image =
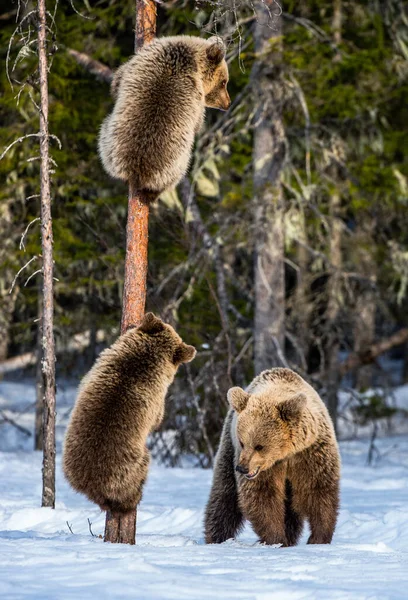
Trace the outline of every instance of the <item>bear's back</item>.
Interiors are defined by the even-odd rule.
[[[136,330],[128,332],[107,349],[103,351],[89,373],[83,378],[68,427],[64,444],[64,472],[75,488],[75,480],[79,477],[83,482],[95,472],[106,469],[106,464],[117,464],[124,455],[131,461],[133,452],[137,456],[139,439],[144,440],[148,435],[151,425],[159,411],[166,383],[162,379],[162,372],[165,368],[159,354],[155,349],[155,342],[152,337],[139,335]]]
[[[173,42],[171,38],[155,41],[141,50],[121,69],[122,75],[117,91],[117,100],[108,125],[107,135],[117,140],[117,150],[114,154],[114,171],[123,173],[126,179],[131,172],[141,174],[141,181],[136,183],[143,187],[166,187],[178,179],[188,167],[191,149],[194,141],[194,134],[201,125],[204,117],[204,95],[198,69],[196,45],[186,36]]]

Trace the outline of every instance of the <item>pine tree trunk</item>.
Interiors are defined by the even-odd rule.
[[[55,366],[55,348],[53,328],[53,241],[49,166],[48,91],[47,29],[45,0],[38,0],[38,47],[40,91],[40,116],[41,206],[41,231],[42,237],[43,277],[42,356],[42,363],[44,402],[43,430],[44,434],[43,447],[43,477],[42,506],[55,508],[55,417],[56,413]]]
[[[404,384],[408,382],[408,343],[405,343],[404,348],[403,370],[402,375],[402,383]]]
[[[334,193],[331,198],[330,205],[330,213],[331,224],[330,239],[330,261],[332,266],[333,272],[327,283],[329,293],[326,321],[326,361],[327,365],[326,398],[327,406],[336,431],[337,431],[338,403],[338,394],[341,378],[339,375],[339,353],[340,347],[337,330],[339,313],[341,304],[341,289],[340,270],[342,266],[342,251],[341,247],[342,237],[342,222],[339,216],[341,204],[341,199],[339,193]]]
[[[308,241],[304,214],[302,212],[300,219],[298,237],[299,244],[297,250],[298,280],[295,295],[295,322],[298,351],[302,354],[301,358],[302,367],[307,371],[307,362],[311,340],[310,329],[310,323],[313,307],[310,298],[310,277],[309,273],[310,259],[310,255],[307,247]]]
[[[358,354],[364,352],[373,344],[375,337],[375,325],[376,307],[374,286],[376,281],[376,264],[371,252],[371,248],[373,244],[373,239],[374,223],[365,221],[364,223],[358,225],[355,235],[357,248],[356,249],[356,257],[358,261],[360,271],[365,278],[369,278],[370,282],[364,281],[358,287],[354,319],[354,352]],[[365,390],[372,385],[372,381],[373,369],[372,365],[365,365],[357,370],[355,382],[356,388],[361,391]]]
[[[35,418],[34,447],[34,450],[43,450],[43,423],[44,399],[42,365],[42,296],[40,287],[39,285],[38,294],[38,308],[37,312],[38,316],[37,329],[36,352],[36,395]]]
[[[280,179],[285,159],[285,135],[282,118],[282,101],[279,82],[281,55],[280,39],[281,33],[281,16],[273,26],[267,25],[270,20],[269,10],[274,11],[274,1],[257,2],[257,21],[255,27],[255,49],[258,56],[253,69],[254,93],[258,108],[255,127],[253,156],[255,200],[254,206],[255,268],[254,362],[256,372],[284,364],[285,318],[284,236],[284,203]]]
[[[341,380],[338,367],[340,346],[337,331],[337,323],[340,305],[340,280],[339,271],[342,265],[342,253],[341,249],[342,233],[342,222],[339,216],[341,201],[340,194],[333,192],[330,202],[331,224],[330,255],[330,261],[334,271],[327,284],[329,292],[327,315],[326,354],[327,377],[326,382],[326,402],[336,433],[337,431],[338,409],[338,396]],[[333,0],[333,7],[332,30],[334,44],[339,45],[342,40],[342,0]],[[336,182],[339,180],[336,165],[333,170]],[[333,59],[336,63],[342,58],[338,53]]]
[[[342,40],[342,0],[333,0],[333,17],[332,22],[333,40],[336,45],[340,44]]]
[[[0,205],[0,237],[1,241],[0,248],[0,264],[2,264],[2,270],[0,280],[0,363],[7,359],[10,337],[9,333],[17,297],[19,291],[19,287],[16,282],[10,294],[10,282],[13,278],[13,269],[7,266],[10,262],[10,255],[14,250],[15,238],[9,235],[13,224],[12,200],[8,199],[3,199]]]
[[[121,333],[125,332],[130,326],[138,325],[142,320],[145,308],[147,271],[148,233],[148,227],[149,205],[141,193],[130,186],[129,189],[126,243],[125,275],[122,312]],[[135,544],[137,507],[126,514],[112,513],[108,511],[106,517],[104,542]],[[136,21],[135,50],[154,39],[156,28],[156,5],[154,0],[136,0]]]

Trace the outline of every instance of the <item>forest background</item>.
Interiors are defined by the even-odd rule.
[[[360,424],[376,432],[379,420],[389,428],[396,411],[392,388],[408,380],[408,161],[405,150],[408,138],[408,16],[403,2],[354,1],[254,2],[227,0],[223,2],[168,1],[158,4],[157,35],[221,35],[227,44],[232,105],[227,113],[208,110],[205,128],[198,137],[190,174],[173,193],[167,193],[151,208],[147,308],[173,324],[185,340],[199,348],[196,360],[181,370],[169,394],[165,423],[151,439],[152,451],[168,464],[177,465],[184,453],[194,456],[197,464],[211,466],[226,408],[226,391],[232,384],[245,385],[262,369],[283,365],[296,369],[316,387],[326,401],[340,434],[351,435]],[[133,3],[104,0],[77,5],[61,1],[56,12],[50,83],[49,129],[61,142],[61,148],[51,142],[54,165],[52,177],[55,277],[55,325],[58,382],[78,381],[105,345],[111,343],[119,334],[124,268],[127,192],[125,186],[109,178],[103,171],[96,150],[99,126],[112,105],[109,90],[110,73],[133,53]],[[0,162],[0,371],[9,378],[34,375],[35,365],[18,372],[12,358],[28,352],[34,364],[37,350],[41,256],[39,216],[39,172],[37,139],[29,138],[13,146]],[[38,130],[38,88],[26,75],[37,60],[27,45],[11,43],[19,4],[2,1],[0,11],[0,49],[2,65],[0,111],[0,153],[15,140]]]

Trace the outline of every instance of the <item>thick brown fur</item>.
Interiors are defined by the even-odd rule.
[[[115,100],[114,109],[102,124],[99,140],[99,153],[105,170],[113,177],[131,182],[134,189],[142,191],[149,202],[154,200],[164,191],[175,186],[188,171],[195,134],[201,129],[205,114],[205,106],[226,110],[231,103],[226,87],[228,80],[228,70],[225,60],[225,48],[220,38],[214,37],[207,40],[188,36],[160,37],[138,51],[129,61],[119,68],[114,77],[111,90]]]
[[[205,538],[207,543],[221,543],[239,532],[244,518],[248,519],[261,541],[267,544],[295,545],[300,538],[305,518],[309,521],[311,532],[308,544],[330,544],[335,528],[339,505],[340,456],[332,423],[326,408],[316,391],[297,374],[289,369],[276,368],[262,373],[251,383],[246,392],[240,388],[229,389],[228,396],[231,408],[226,418],[216,459],[213,482],[205,518]]]
[[[194,348],[185,344],[170,325],[165,324],[151,313],[147,313],[141,325],[126,332],[109,348],[103,351],[91,370],[82,381],[66,435],[63,456],[63,467],[66,478],[75,490],[84,494],[102,509],[125,513],[134,508],[141,500],[143,485],[147,476],[150,456],[145,444],[149,433],[160,426],[164,415],[166,393],[180,364],[192,360],[196,352]]]

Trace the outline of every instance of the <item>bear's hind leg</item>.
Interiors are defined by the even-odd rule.
[[[140,191],[142,192],[141,193],[142,201],[148,204],[150,204],[158,199],[163,192],[165,190],[158,191],[145,188]]]
[[[286,478],[285,492],[286,490],[285,505],[285,529],[288,546],[293,546],[297,544],[303,529],[303,518],[294,510],[293,503],[293,496],[292,485],[290,481]]]
[[[232,410],[227,416],[224,426],[214,469],[213,482],[209,500],[207,504],[205,516],[205,540],[207,544],[218,543],[222,543],[228,539],[233,538],[238,534],[243,524],[243,516],[238,503],[238,493],[236,480],[234,470],[234,450],[230,430],[233,413]]]
[[[333,536],[336,524],[339,505],[339,494],[338,487],[334,486],[330,489],[326,488],[317,490],[312,490],[311,494],[312,498],[309,506],[308,515],[311,530],[311,534],[308,540],[307,544],[330,544]]]

